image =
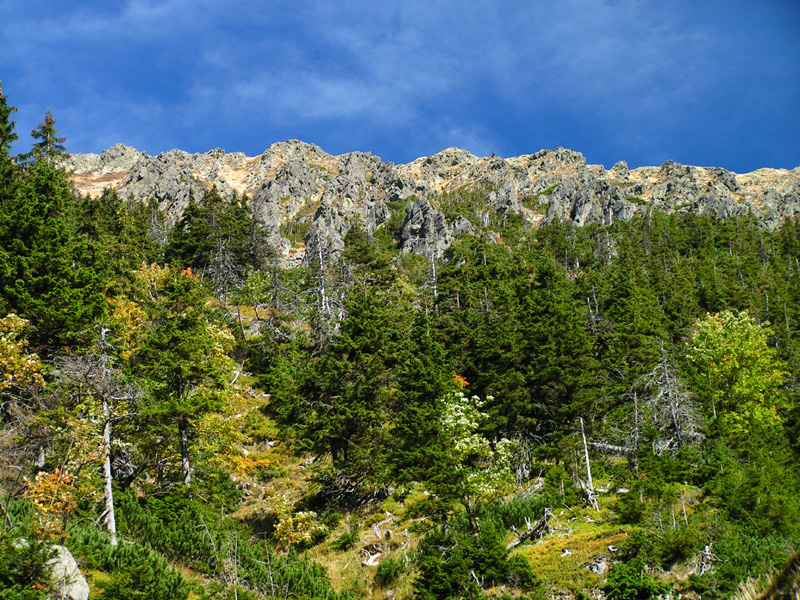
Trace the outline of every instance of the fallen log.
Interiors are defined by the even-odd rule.
[[[526,518],[526,524],[527,530],[521,533],[512,527],[512,531],[517,535],[517,539],[513,541],[506,546],[507,549],[512,549],[533,538],[540,538],[549,533],[552,529],[549,524],[549,521],[553,515],[549,508],[545,508],[543,516],[534,524],[532,524],[530,518]]]

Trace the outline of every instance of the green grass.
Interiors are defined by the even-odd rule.
[[[636,196],[627,196],[623,197],[629,202],[639,205],[645,205],[647,204],[645,200],[640,197]]]

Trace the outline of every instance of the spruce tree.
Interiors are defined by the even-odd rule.
[[[215,321],[205,306],[205,295],[199,279],[190,269],[182,270],[153,266],[139,272],[139,291],[147,318],[137,349],[133,357],[134,373],[140,376],[149,388],[154,401],[142,408],[140,416],[150,432],[154,444],[159,445],[177,433],[182,465],[182,480],[185,485],[191,484],[192,474],[189,445],[197,420],[205,414],[219,409],[223,402],[222,392],[232,365],[226,354],[233,342],[233,337],[224,325]]]
[[[0,214],[0,244],[7,256],[4,269],[0,273],[0,294],[4,300],[4,311],[12,311],[30,320],[34,328],[32,343],[61,345],[74,343],[80,340],[88,324],[104,311],[103,282],[91,265],[87,264],[84,247],[75,241],[72,226],[72,216],[75,201],[67,174],[46,160],[37,160],[25,169],[13,197],[5,199]]]
[[[17,168],[11,157],[11,144],[19,138],[14,129],[17,121],[11,120],[11,115],[19,109],[9,105],[7,97],[2,93],[2,84],[0,81],[0,232],[4,220],[3,215],[11,209],[10,204],[15,195],[18,182]],[[10,259],[4,242],[0,246],[0,281],[9,274],[8,269]],[[0,309],[4,308],[2,299],[0,295]]]
[[[169,234],[165,251],[165,260],[174,266],[191,268],[205,279],[211,282],[217,295],[225,296],[230,287],[244,285],[248,269],[258,269],[264,266],[266,255],[264,236],[254,218],[245,198],[234,195],[228,202],[223,198],[215,186],[204,193],[198,203],[192,197],[180,220]]]
[[[33,144],[31,151],[20,156],[23,161],[31,161],[43,160],[55,165],[61,162],[69,156],[64,145],[66,138],[58,136],[58,130],[55,126],[56,120],[48,107],[43,122],[38,124],[31,132],[31,136],[36,140]]]
[[[2,85],[0,81],[0,161],[8,160],[11,156],[11,145],[18,139],[18,135],[14,130],[17,122],[11,119],[11,115],[19,110],[8,104],[8,98],[3,94]]]

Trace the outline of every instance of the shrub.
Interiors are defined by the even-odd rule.
[[[610,600],[647,600],[666,592],[670,586],[659,581],[653,576],[645,572],[645,564],[643,559],[637,556],[625,563],[614,564],[609,572],[606,584],[602,588]]]
[[[111,571],[109,580],[99,582],[98,586],[102,591],[102,597],[107,600],[185,600],[189,595],[181,573],[169,568],[167,560],[147,547],[137,544],[123,544],[115,548],[108,561]]]
[[[345,533],[344,533],[334,540],[332,541],[331,546],[335,549],[341,551],[345,551],[353,547],[360,539],[359,531],[350,531]]]
[[[44,542],[40,540],[23,541],[13,536],[7,531],[3,531],[0,535],[0,599],[7,600],[39,600],[48,597],[47,590],[49,586],[49,575],[45,565],[52,552]]]
[[[387,588],[396,583],[399,578],[405,571],[406,567],[404,557],[387,557],[379,563],[375,576],[375,583],[382,588]]]

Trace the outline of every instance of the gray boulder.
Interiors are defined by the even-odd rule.
[[[58,600],[87,600],[90,592],[89,586],[70,551],[66,547],[59,545],[52,546],[57,552],[56,556],[47,562],[51,569],[51,576]]]

